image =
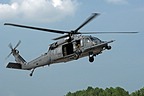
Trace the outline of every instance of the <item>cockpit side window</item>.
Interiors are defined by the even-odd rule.
[[[86,38],[86,42],[89,43],[90,41],[90,39],[88,38]]]
[[[57,46],[58,48],[57,42],[56,42],[52,44],[51,44],[49,48],[49,50],[52,50],[56,48]]]

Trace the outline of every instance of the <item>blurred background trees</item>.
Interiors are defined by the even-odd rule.
[[[113,88],[113,87],[108,88],[104,89],[96,87],[96,88],[91,87],[89,86],[86,90],[82,90],[78,91],[71,93],[73,92],[69,92],[64,96],[144,96],[144,88],[141,89],[131,93],[131,94],[127,91],[124,89],[120,87]]]

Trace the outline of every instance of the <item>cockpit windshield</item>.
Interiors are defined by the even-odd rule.
[[[99,44],[101,41],[99,38],[90,36],[91,41],[97,44]]]

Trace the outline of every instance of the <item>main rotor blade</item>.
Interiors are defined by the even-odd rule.
[[[74,34],[134,34],[139,32],[78,32],[76,33],[71,33]],[[64,38],[69,37],[69,34],[65,35],[52,39],[54,40],[58,40]]]
[[[35,27],[22,25],[10,23],[6,23],[3,25],[8,25],[12,26],[25,28],[37,30],[50,32],[62,34],[66,33],[70,33],[66,31],[64,31],[56,30],[44,28]]]
[[[53,40],[57,40],[68,37],[70,35],[62,35],[64,36],[60,36],[58,37],[53,39]]]
[[[77,30],[79,30],[88,23],[92,20],[97,16],[100,14],[98,13],[93,13],[86,21],[75,30],[74,29],[75,33],[79,31]]]
[[[73,33],[76,34],[134,34],[139,32],[134,31],[136,32],[132,31],[134,32],[83,32]]]

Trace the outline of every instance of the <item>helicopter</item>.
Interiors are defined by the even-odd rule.
[[[93,62],[95,57],[100,54],[105,50],[110,50],[112,47],[108,44],[113,42],[116,40],[104,41],[103,41],[96,37],[82,34],[90,34],[115,33],[139,33],[137,32],[89,32],[85,33],[78,31],[100,14],[98,13],[92,13],[92,15],[88,18],[87,18],[85,22],[82,23],[79,27],[74,30],[70,31],[66,31],[56,30],[44,28],[28,26],[18,24],[10,23],[4,23],[4,25],[6,25],[24,28],[32,29],[37,30],[54,33],[63,34],[65,35],[52,39],[57,41],[51,44],[50,45],[48,51],[42,55],[35,59],[29,62],[28,62],[22,57],[17,49],[18,46],[20,45],[21,41],[18,42],[14,48],[10,42],[9,47],[11,49],[11,53],[7,56],[7,58],[11,55],[13,55],[15,59],[16,62],[9,62],[7,66],[5,67],[9,68],[25,70],[31,70],[30,76],[32,76],[34,71],[36,68],[48,65],[55,64],[63,62],[68,62],[73,60],[77,60],[80,58],[82,58],[88,56],[89,60],[89,62]]]

